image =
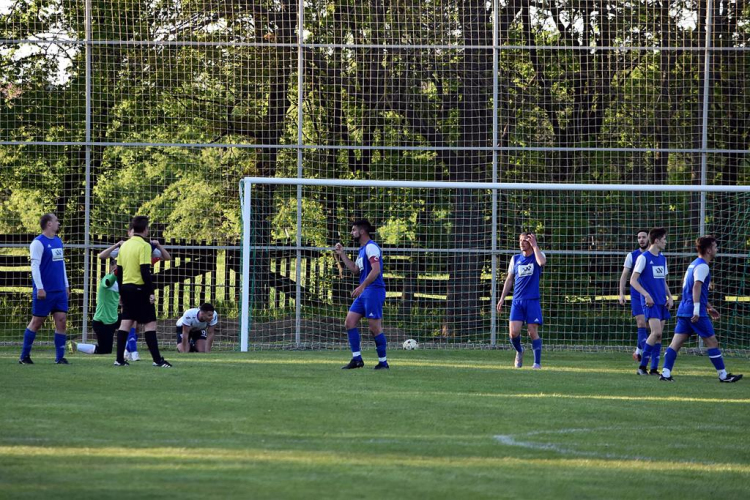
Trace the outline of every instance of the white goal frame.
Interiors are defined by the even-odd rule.
[[[569,184],[547,183],[505,183],[487,182],[483,183],[465,182],[354,180],[336,179],[276,178],[260,177],[245,177],[240,182],[239,188],[242,220],[242,264],[241,287],[240,334],[240,350],[247,353],[249,346],[250,265],[250,252],[244,250],[250,246],[252,185],[290,185],[297,186],[297,225],[296,243],[298,255],[301,250],[302,190],[302,186],[324,186],[347,187],[453,189],[488,190],[492,191],[493,216],[492,221],[492,303],[497,302],[497,194],[501,191],[531,190],[536,191],[609,191],[632,192],[688,192],[701,193],[700,214],[700,231],[704,232],[707,193],[750,193],[750,186],[683,185],[635,184]],[[301,301],[296,301],[296,339],[299,344],[301,319]],[[496,312],[492,307],[492,321],[491,344],[496,345]],[[299,280],[300,267],[297,265],[297,297],[300,293]]]

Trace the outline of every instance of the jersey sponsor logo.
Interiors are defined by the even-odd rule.
[[[653,277],[656,278],[661,279],[665,279],[666,277],[666,267],[664,266],[653,266],[652,269]]]
[[[524,265],[518,265],[518,276],[521,277],[528,277],[533,275],[534,271],[534,267],[533,262],[532,264]]]
[[[52,250],[51,248],[52,260],[55,261],[60,261],[64,260],[63,257],[63,249],[61,248],[53,248]]]

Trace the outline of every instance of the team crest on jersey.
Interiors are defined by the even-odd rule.
[[[361,257],[358,257],[355,262],[356,266],[361,270],[359,271],[363,271],[364,269],[363,261]]]
[[[653,266],[652,269],[653,277],[662,279],[666,278],[666,266]]]
[[[532,276],[534,272],[534,267],[533,262],[532,264],[524,265],[518,265],[518,276],[521,277],[525,277]]]
[[[53,248],[51,249],[52,259],[54,261],[62,261],[63,259],[63,248]]]

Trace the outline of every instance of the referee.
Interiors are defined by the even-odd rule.
[[[122,244],[117,259],[118,270],[117,277],[123,307],[121,324],[117,334],[117,355],[114,366],[125,366],[129,364],[124,358],[124,354],[128,333],[134,322],[144,326],[146,343],[153,359],[153,366],[168,368],[173,366],[160,355],[156,333],[156,315],[154,303],[154,286],[151,274],[151,261],[152,247],[147,238],[149,231],[149,219],[145,216],[137,216],[132,219],[131,228],[133,233],[132,237]]]

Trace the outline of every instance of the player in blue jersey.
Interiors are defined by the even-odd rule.
[[[514,289],[509,321],[510,340],[516,352],[514,367],[522,368],[524,350],[522,346],[520,337],[523,323],[526,323],[529,336],[532,341],[532,347],[534,355],[533,369],[541,369],[541,361],[542,341],[537,330],[543,323],[542,313],[540,305],[540,278],[547,261],[545,254],[539,248],[536,237],[533,233],[523,232],[519,237],[520,254],[513,256],[510,261],[508,272],[500,298],[496,305],[499,314],[512,285]]]
[[[709,288],[711,279],[709,265],[716,257],[718,252],[718,246],[716,240],[713,236],[701,236],[696,241],[696,249],[699,255],[688,267],[683,280],[682,296],[677,313],[677,322],[673,339],[665,354],[664,368],[660,380],[670,382],[674,381],[671,373],[678,353],[683,344],[695,333],[702,338],[710,359],[718,373],[720,382],[731,383],[736,382],[742,378],[742,374],[734,375],[726,371],[722,355],[714,331],[711,319],[719,319],[719,314],[708,301]]]
[[[41,216],[40,223],[42,233],[30,244],[30,254],[32,274],[32,317],[24,333],[23,345],[19,364],[33,364],[30,354],[36,334],[51,313],[55,323],[54,343],[55,347],[55,364],[69,364],[64,356],[67,337],[66,324],[70,289],[65,266],[62,241],[57,235],[60,225],[58,218],[52,212]]]
[[[351,228],[351,236],[360,246],[357,259],[353,261],[347,256],[341,243],[336,244],[335,251],[349,270],[359,277],[359,285],[352,291],[351,296],[355,298],[345,319],[345,324],[352,353],[352,360],[342,369],[354,369],[363,367],[364,363],[361,354],[360,341],[360,334],[357,327],[361,318],[367,317],[369,324],[369,330],[375,342],[379,363],[375,366],[376,370],[389,368],[386,355],[386,338],[383,332],[382,323],[383,307],[386,295],[386,289],[383,277],[383,261],[381,248],[370,237],[373,229],[369,221],[365,219],[361,219],[354,222]]]
[[[636,321],[637,329],[637,345],[632,357],[635,361],[640,362],[642,357],[642,352],[648,333],[648,329],[641,302],[641,295],[632,286],[630,291],[631,299],[630,303],[632,314]],[[625,284],[627,283],[632,270],[638,257],[648,250],[649,242],[647,231],[638,231],[637,238],[639,248],[627,254],[625,260],[619,283],[619,304],[625,306]]]
[[[641,300],[645,316],[651,332],[644,345],[641,362],[637,371],[638,375],[659,375],[658,368],[662,336],[665,321],[671,318],[669,311],[674,305],[673,299],[667,282],[668,270],[666,258],[662,253],[667,243],[667,233],[665,228],[654,228],[649,233],[649,239],[650,245],[648,251],[637,258],[630,280],[630,285],[642,295]],[[649,359],[652,359],[651,370],[647,367]]]

